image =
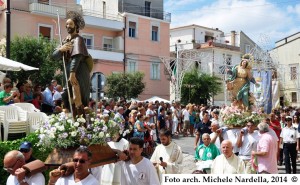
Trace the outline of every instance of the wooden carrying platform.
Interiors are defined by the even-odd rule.
[[[115,152],[111,149],[109,145],[100,145],[94,144],[96,145],[92,145],[88,146],[88,148],[92,153],[92,159],[90,167],[91,168],[115,162],[117,161],[117,157]],[[78,147],[71,147],[73,148],[63,149],[54,149],[49,155],[45,161],[45,165],[49,167],[50,166],[56,167],[68,162],[72,162],[74,153],[77,148]]]

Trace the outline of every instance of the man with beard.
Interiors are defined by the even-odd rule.
[[[88,148],[84,146],[79,146],[81,147],[77,148],[73,156],[74,168],[75,169],[74,173],[68,176],[59,177],[65,174],[63,170],[59,168],[54,170],[50,172],[50,177],[48,185],[71,185],[75,184],[90,185],[99,185],[99,183],[97,179],[90,173],[89,168],[90,163],[92,158],[92,154],[88,149]]]
[[[144,141],[145,140],[135,137],[134,137],[130,139],[129,150],[129,158],[131,158],[127,161],[120,161],[121,165],[121,185],[158,185],[160,184],[156,171],[152,163],[146,158],[141,155],[143,151]]]
[[[159,133],[161,144],[156,147],[154,152],[150,160],[156,167],[158,169],[157,171],[160,178],[160,181],[162,181],[162,174],[177,174],[181,173],[182,169],[183,156],[182,153],[181,147],[176,144],[176,143],[172,141],[171,136],[171,131],[169,130],[162,129]]]
[[[63,45],[58,48],[54,51],[53,56],[56,59],[65,58],[67,77],[69,82],[69,86],[70,96],[72,99],[72,101],[68,99],[67,91],[62,92],[62,97],[65,107],[69,109],[69,101],[74,102],[73,106],[74,108],[73,116],[84,114],[84,107],[88,105],[89,101],[90,89],[90,73],[92,65],[89,59],[89,55],[83,38],[78,34],[80,30],[84,28],[85,24],[83,17],[78,13],[70,10],[67,14],[66,28],[69,35],[62,41]]]

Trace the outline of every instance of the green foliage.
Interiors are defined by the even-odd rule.
[[[117,74],[113,74],[107,77],[107,90],[106,92],[108,97],[112,98],[123,97],[126,99],[135,98],[139,97],[137,96],[142,93],[145,87],[145,83],[143,82],[144,74],[140,72],[136,72],[134,73],[130,73],[120,74],[122,73]]]
[[[191,103],[202,104],[207,104],[207,101],[213,96],[221,92],[222,92],[222,86],[221,79],[215,76],[212,76],[208,74],[200,72],[195,69],[190,72],[187,72],[184,77],[182,84],[181,93],[181,102],[186,103],[184,104]]]
[[[23,71],[13,72],[11,76],[12,80],[15,81],[19,80],[24,81],[30,79],[34,83],[38,83],[42,85],[46,85],[50,82],[54,75],[56,70],[62,68],[62,62],[59,62],[52,59],[52,54],[57,45],[56,41],[49,41],[48,39],[31,37],[15,37],[11,43],[11,59],[22,63],[31,66],[39,68],[39,70],[33,71]]]
[[[47,150],[42,152],[43,151],[40,151],[36,145],[39,141],[37,134],[33,133],[32,133],[24,138],[12,141],[10,141],[0,142],[0,176],[1,176],[0,180],[0,184],[6,184],[7,177],[10,176],[8,175],[10,174],[3,170],[3,160],[6,153],[12,150],[18,150],[20,145],[23,141],[28,141],[32,143],[33,147],[33,155],[34,157],[43,161],[46,159],[52,150],[52,149]]]

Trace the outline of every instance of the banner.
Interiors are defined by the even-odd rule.
[[[279,81],[277,80],[273,80],[272,83],[272,98],[273,96],[272,101],[273,108],[274,107],[279,107],[280,105],[279,89]]]
[[[253,76],[258,84],[260,85],[259,87],[255,87],[255,86],[252,82],[250,89],[256,99],[256,104],[257,108],[262,107],[264,107],[265,113],[269,114],[270,112],[271,114],[272,106],[272,71],[253,71]]]

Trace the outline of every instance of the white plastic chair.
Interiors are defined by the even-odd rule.
[[[35,106],[33,104],[29,103],[13,103],[15,104],[11,104],[17,106],[28,112],[28,113],[33,112],[40,112],[40,110],[35,108]]]
[[[48,120],[48,116],[45,113],[41,112],[30,112],[32,113],[28,113],[28,121],[30,133],[34,132],[37,129],[41,126],[41,124]]]
[[[4,137],[3,138],[4,141],[7,141],[8,135],[10,133],[26,133],[27,136],[28,132],[27,112],[19,108],[18,107],[9,105],[10,106],[0,106],[0,119],[3,124],[4,131],[3,134]]]

